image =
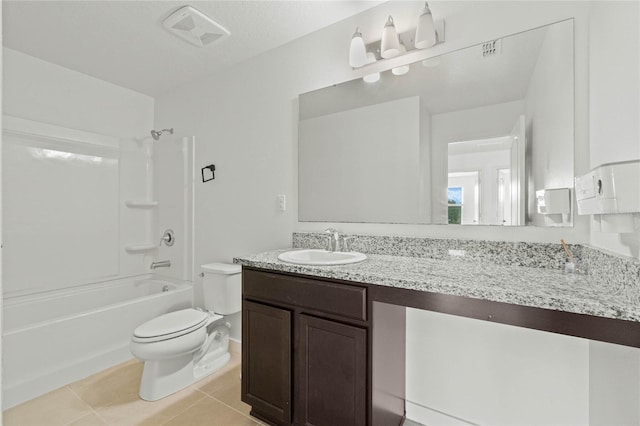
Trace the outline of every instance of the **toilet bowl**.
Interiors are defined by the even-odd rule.
[[[205,310],[190,308],[168,313],[146,322],[135,329],[130,344],[130,350],[134,356],[144,362],[139,394],[142,399],[149,401],[155,401],[178,391],[222,368],[231,358],[228,350],[230,326],[223,315],[239,312],[241,307],[241,298],[240,265],[208,264],[202,265],[205,300]]]

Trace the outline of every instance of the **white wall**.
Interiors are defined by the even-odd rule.
[[[351,222],[402,223],[419,223],[425,220],[420,215],[420,159],[420,98],[415,96],[301,120],[299,124],[299,162],[302,173],[298,174],[299,192],[299,213],[305,220],[316,221],[329,218]]]
[[[589,418],[591,426],[628,425],[640,425],[640,358],[639,349],[593,341],[589,341],[589,349]]]
[[[640,4],[635,2],[600,1],[592,3],[589,25],[589,49],[590,165],[591,169],[605,163],[640,159]],[[627,424],[640,424],[640,355],[639,350],[590,341],[590,419],[592,425]],[[592,245],[625,255],[640,258],[640,232],[620,234],[600,232],[594,222],[591,227],[590,240]]]
[[[119,276],[137,275],[148,272],[148,260],[143,254],[130,255],[123,250],[126,244],[139,244],[148,238],[146,226],[149,222],[150,212],[134,212],[124,206],[124,200],[142,198],[146,192],[146,157],[141,142],[152,128],[154,102],[152,98],[92,77],[49,63],[14,50],[3,48],[3,112],[7,115],[64,128],[84,131],[117,138],[120,142],[121,154],[119,160],[120,175],[119,190],[119,218],[120,226],[118,260]],[[75,286],[84,282],[72,282]]]
[[[587,340],[498,324],[489,324],[471,319],[415,309],[407,309],[407,366],[411,368],[407,375],[407,417],[428,425],[589,425],[589,361]]]
[[[611,1],[593,2],[590,20],[589,43],[589,67],[590,119],[589,123],[590,137],[590,169],[605,163],[640,159],[640,6],[638,2]],[[599,227],[591,226],[591,244],[618,253],[640,259],[640,232],[621,234],[599,232]]]
[[[574,139],[573,114],[574,92],[571,80],[565,80],[557,76],[569,76],[573,74],[573,58],[574,44],[570,42],[574,27],[569,23],[558,25],[548,28],[530,81],[525,99],[525,110],[527,133],[527,166],[539,172],[532,175],[528,170],[528,185],[527,218],[533,225],[544,225],[548,219],[543,215],[537,214],[536,191],[542,189],[569,188],[573,187],[574,170],[574,155],[565,142]]]
[[[11,49],[4,48],[3,74],[4,84],[3,102],[4,114],[79,130],[119,137],[139,137],[148,135],[153,118],[153,98],[83,74],[33,57]]]

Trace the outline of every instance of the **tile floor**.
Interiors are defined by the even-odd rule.
[[[7,410],[3,414],[3,422],[5,426],[49,426],[148,425],[195,426],[199,425],[218,426],[245,426],[263,425],[258,420],[249,416],[250,407],[240,401],[240,352],[232,352],[231,361],[220,371],[185,389],[159,401],[149,402],[141,400],[138,395],[138,388],[143,364],[136,360],[126,362]]]

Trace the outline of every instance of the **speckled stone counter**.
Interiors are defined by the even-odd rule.
[[[251,267],[356,282],[486,300],[511,304],[636,322],[640,322],[640,290],[634,281],[625,280],[608,282],[595,276],[576,274],[567,274],[557,269],[534,267],[502,265],[489,262],[452,257],[446,260],[432,258],[367,254],[368,259],[358,264],[335,266],[313,266],[289,264],[278,260],[278,254],[291,249],[286,249],[236,258],[234,262]]]

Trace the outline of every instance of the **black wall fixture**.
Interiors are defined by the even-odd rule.
[[[215,179],[215,165],[211,164],[211,165],[206,166],[201,169],[202,176],[202,180],[203,182],[207,182],[212,180]]]

